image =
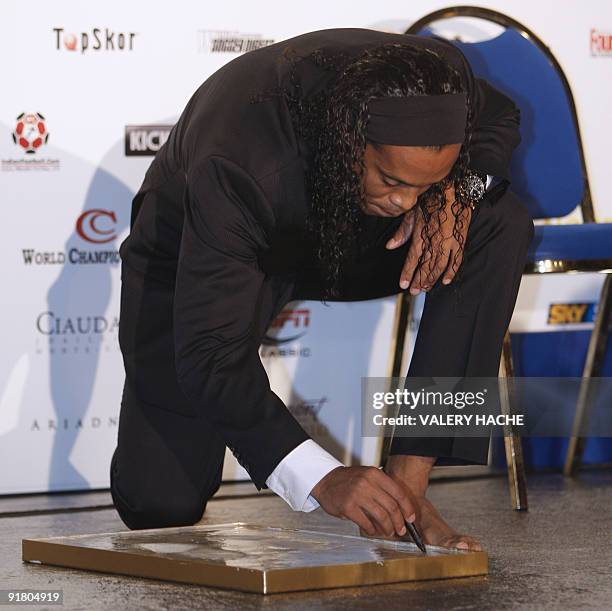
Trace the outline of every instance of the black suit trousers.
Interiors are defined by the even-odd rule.
[[[112,498],[122,520],[130,529],[153,528],[194,524],[201,518],[207,502],[220,485],[225,443],[202,414],[196,418],[179,413],[172,401],[184,401],[176,386],[172,329],[173,286],[131,269],[124,264],[122,270],[120,340],[126,372],[120,414],[117,446],[112,457],[110,470]],[[483,198],[472,217],[462,269],[462,280],[457,284],[443,285],[438,281],[427,294],[414,352],[407,376],[497,377],[503,339],[513,311],[529,244],[533,235],[533,223],[525,206],[509,191],[497,189]],[[379,250],[379,254],[348,270],[345,289],[337,301],[353,301],[383,297],[399,293],[399,276],[410,243],[394,251]],[[486,463],[489,439],[480,438],[394,438],[391,448],[391,454],[412,454],[438,457],[439,464]],[[306,278],[298,278],[291,290],[282,292],[279,299],[267,299],[271,311],[263,313],[269,323],[289,300],[320,299],[320,287]],[[149,357],[144,358],[132,349],[136,337],[141,344],[150,342]]]

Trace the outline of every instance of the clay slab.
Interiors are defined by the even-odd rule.
[[[428,546],[426,555],[421,553],[415,544],[297,529],[277,528],[237,523],[93,534],[22,540],[22,557],[24,561],[117,574],[159,579],[266,594],[292,591],[483,575],[488,572],[488,559],[485,552],[469,552]]]

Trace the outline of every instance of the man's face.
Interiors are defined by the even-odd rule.
[[[450,172],[460,152],[461,144],[444,145],[439,149],[410,146],[380,145],[375,146],[368,142],[364,154],[364,169],[363,182],[364,200],[361,207],[366,215],[398,217],[414,207],[418,197],[434,184],[444,179]]]

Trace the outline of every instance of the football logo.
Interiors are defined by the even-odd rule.
[[[14,143],[22,147],[26,153],[31,154],[35,153],[42,145],[47,143],[49,136],[45,123],[45,119],[43,115],[39,113],[22,113],[17,118],[17,123],[12,135]]]

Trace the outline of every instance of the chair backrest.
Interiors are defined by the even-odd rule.
[[[585,222],[594,221],[586,170],[575,109],[570,87],[559,64],[541,41],[519,23],[497,12],[475,7],[457,7],[435,12],[416,22],[406,33],[443,36],[461,49],[467,58],[476,76],[483,78],[513,99],[521,111],[521,143],[513,155],[511,167],[512,189],[526,204],[534,218],[551,218],[566,216],[580,204]],[[447,19],[468,16],[502,25],[501,33],[493,38],[471,42],[461,41],[461,33],[453,30],[453,21]],[[435,26],[444,20],[443,30],[439,31]]]

